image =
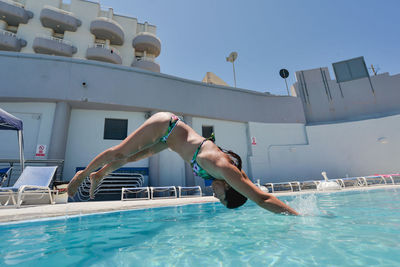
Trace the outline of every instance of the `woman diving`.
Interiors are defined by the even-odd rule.
[[[151,156],[165,149],[169,148],[179,154],[186,162],[190,163],[195,174],[205,179],[213,180],[212,185],[215,195],[226,208],[236,208],[244,204],[248,198],[264,209],[277,213],[284,213],[298,215],[296,211],[271,194],[262,191],[254,185],[241,168],[241,158],[231,151],[227,151],[218,147],[210,139],[206,139],[198,134],[190,127],[173,114],[168,112],[161,112],[155,114],[118,145],[104,151],[94,158],[84,170],[78,171],[68,185],[68,195],[74,196],[85,177],[90,176],[91,182],[90,194],[93,199],[95,190],[105,175],[129,162],[137,161]],[[95,172],[98,168],[102,168]]]

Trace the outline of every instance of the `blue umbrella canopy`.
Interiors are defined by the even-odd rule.
[[[23,124],[22,120],[19,119],[0,108],[0,130],[14,130],[19,131],[23,129]]]
[[[23,146],[24,148],[23,141],[23,136],[22,132],[23,128],[23,124],[22,120],[19,119],[0,108],[0,130],[13,130],[17,131],[18,137],[20,157],[20,163],[23,171],[24,167],[24,157]]]

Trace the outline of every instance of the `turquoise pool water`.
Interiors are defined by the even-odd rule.
[[[228,210],[218,203],[140,210],[70,218],[65,219],[5,225],[0,225],[0,265],[39,266],[247,266],[400,266],[400,189],[382,189],[359,192],[345,192],[280,198],[306,215],[300,217],[277,215],[264,211],[251,202],[237,210]]]

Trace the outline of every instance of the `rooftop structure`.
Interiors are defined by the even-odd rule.
[[[120,15],[114,13],[112,8],[102,8],[99,3],[82,0],[71,0],[68,4],[60,0],[0,0],[0,50],[27,53],[32,53],[54,55],[75,58],[101,61],[116,64],[144,69],[155,72],[160,72],[160,65],[154,60],[161,53],[161,43],[156,34],[156,27],[147,23],[138,23],[137,19]]]

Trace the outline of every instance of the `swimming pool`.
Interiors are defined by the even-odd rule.
[[[0,265],[37,266],[169,266],[269,266],[363,266],[368,265],[395,266],[400,264],[400,189],[381,189],[375,190],[303,195],[280,198],[307,216],[300,217],[277,215],[264,211],[251,202],[237,210],[228,210],[218,203],[138,210],[18,224],[0,225]]]

